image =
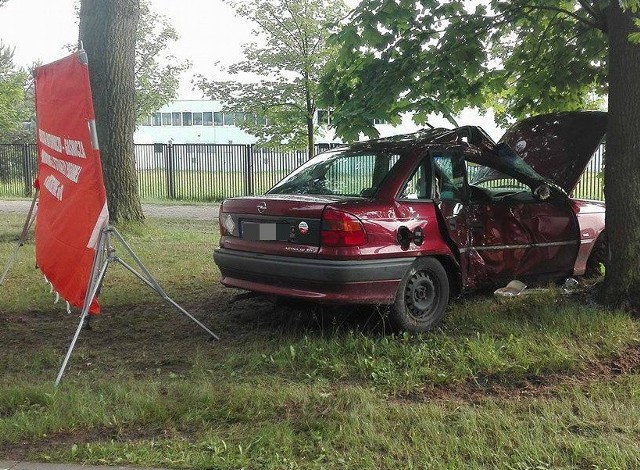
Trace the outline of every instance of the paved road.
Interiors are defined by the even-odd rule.
[[[180,218],[200,220],[214,220],[218,217],[219,204],[215,203],[204,205],[168,205],[142,204],[143,212],[146,217],[173,218]],[[27,213],[31,204],[31,200],[0,200],[0,212]]]
[[[75,464],[58,464],[42,463],[28,462],[6,461],[0,461],[0,470],[165,470],[163,469],[153,469],[138,467],[127,467],[119,466],[115,467],[107,466],[90,466]]]

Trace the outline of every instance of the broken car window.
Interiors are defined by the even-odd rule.
[[[382,152],[348,153],[338,151],[319,156],[303,165],[269,190],[267,194],[293,194],[326,195],[372,197],[389,172],[400,158],[399,154]]]
[[[445,200],[462,200],[463,191],[465,182],[465,167],[464,162],[457,156],[438,153],[433,156],[434,178],[436,197]]]

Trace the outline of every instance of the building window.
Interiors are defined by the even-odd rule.
[[[389,123],[385,120],[381,119],[374,119],[374,125],[384,124],[388,124]]]
[[[171,126],[171,113],[162,113],[162,125],[165,126]]]
[[[191,126],[192,124],[192,113],[190,112],[183,112],[182,115],[183,126]]]
[[[201,126],[203,123],[203,113],[199,112],[194,112],[193,114],[192,112],[193,120],[193,124],[194,126],[197,125]]]
[[[140,121],[140,125],[143,126],[150,126],[151,124],[151,116],[147,116]]]
[[[161,113],[157,112],[152,114],[152,125],[155,126],[160,126],[161,124]]]
[[[225,112],[223,116],[223,122],[225,126],[233,126],[234,124],[234,113],[229,112]]]
[[[221,112],[215,112],[214,115],[214,125],[217,126],[222,126],[223,124],[223,113]]]
[[[175,126],[180,126],[182,125],[181,118],[181,113],[179,112],[173,112],[172,115],[172,125]]]
[[[268,125],[267,124],[267,118],[264,116],[258,116],[257,119],[257,124],[264,126]]]
[[[213,124],[213,113],[211,112],[204,112],[203,115],[203,125],[208,126],[212,126]]]

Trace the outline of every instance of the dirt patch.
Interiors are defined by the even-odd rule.
[[[633,345],[628,347],[618,355],[613,358],[591,362],[586,367],[574,372],[552,373],[544,375],[531,375],[521,378],[515,378],[509,375],[481,376],[458,383],[450,384],[443,386],[431,386],[421,390],[397,397],[398,401],[421,402],[431,402],[435,400],[448,401],[455,401],[463,403],[474,403],[496,398],[513,400],[554,395],[558,389],[564,386],[585,386],[592,382],[606,380],[611,380],[623,375],[640,373],[640,345]]]
[[[229,354],[261,338],[285,335],[298,338],[306,334],[331,335],[340,330],[356,330],[375,335],[386,334],[384,312],[371,309],[324,309],[290,303],[271,305],[264,298],[229,304],[235,292],[220,289],[212,296],[204,284],[196,288],[181,305],[222,337],[220,342],[209,342],[207,334],[172,308],[159,301],[147,306],[103,306],[103,313],[92,321],[90,330],[83,330],[67,375],[102,378],[127,376],[138,377],[188,373],[193,367],[197,356],[206,363],[224,362]],[[509,375],[479,376],[467,381],[441,386],[429,386],[409,394],[393,397],[396,402],[409,404],[438,401],[450,403],[480,403],[485,400],[520,400],[537,397],[553,396],[563,386],[587,386],[591,382],[612,379],[628,374],[640,373],[640,346],[636,345],[625,349],[615,357],[590,363],[578,371],[527,376],[519,379]],[[19,358],[27,351],[29,356],[45,356],[48,360],[40,360],[37,380],[52,380],[78,322],[78,315],[67,315],[62,311],[35,311],[0,314],[0,342],[3,346],[0,373],[19,376],[24,373],[25,364],[34,365]],[[120,428],[106,427],[66,430],[21,442],[0,445],[0,454],[4,459],[19,460],[70,450],[73,444],[144,441],[171,438],[193,439],[201,430],[197,428],[158,428],[129,424]],[[292,405],[284,410],[284,416],[288,418],[300,412]]]
[[[225,354],[233,338],[223,334],[221,342],[211,342],[208,334],[179,312],[159,300],[146,306],[125,306],[115,307],[104,304],[102,313],[90,321],[90,329],[82,330],[69,364],[67,375],[90,372],[98,376],[109,377],[117,373],[137,377],[156,374],[159,368],[164,373],[180,373],[192,369],[196,354],[214,362]],[[33,311],[14,313],[3,312],[0,316],[0,372],[8,376],[22,376],[26,370],[38,376],[34,380],[53,380],[79,322],[78,314],[67,315],[62,307],[54,311]],[[185,309],[214,332],[219,334],[224,320],[212,303],[196,299],[182,304]]]
[[[89,429],[76,429],[72,431],[63,431],[47,435],[39,440],[25,441],[15,444],[8,444],[0,445],[0,456],[7,460],[23,461],[38,455],[40,459],[45,455],[60,451],[70,450],[74,444],[80,446],[85,443],[116,442],[124,443],[133,441],[166,439],[189,436],[189,430],[180,431],[173,429],[150,429],[145,427],[127,428],[102,427]]]

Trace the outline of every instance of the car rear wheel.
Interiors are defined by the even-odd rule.
[[[402,278],[396,294],[394,307],[390,315],[390,320],[394,328],[405,331],[418,332],[428,331],[436,325],[444,315],[449,300],[449,285],[447,273],[441,263],[434,258],[423,258],[417,260]]]

